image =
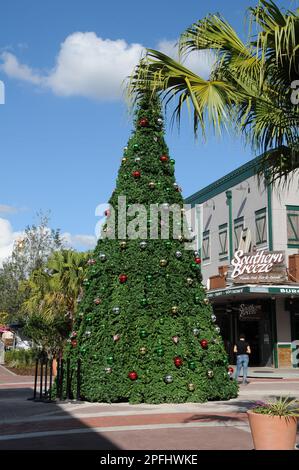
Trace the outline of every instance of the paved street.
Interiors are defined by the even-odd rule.
[[[253,446],[246,413],[253,401],[267,399],[284,394],[299,398],[299,377],[280,379],[262,379],[252,378],[250,384],[246,386],[241,385],[238,399],[222,402],[211,402],[203,404],[155,405],[104,404],[80,402],[41,403],[28,400],[33,394],[33,377],[15,376],[0,365],[0,449],[83,449],[108,450],[113,449],[168,450],[251,450]]]

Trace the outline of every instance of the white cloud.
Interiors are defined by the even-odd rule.
[[[73,235],[68,232],[66,232],[62,234],[62,238],[63,238],[66,244],[73,248],[81,248],[92,249],[95,247],[96,243],[96,237],[91,235],[85,235],[81,234],[77,235]]]
[[[104,100],[113,100],[121,98],[123,91],[123,81],[131,74],[134,67],[138,62],[144,50],[143,46],[139,44],[129,44],[124,40],[113,40],[100,38],[93,32],[77,32],[68,36],[61,45],[54,68],[48,74],[42,74],[35,72],[28,66],[20,63],[14,55],[8,52],[2,52],[1,57],[3,62],[0,68],[10,77],[19,79],[51,89],[53,93],[63,96],[81,96]]]
[[[21,237],[22,233],[23,232],[14,232],[10,223],[7,219],[0,218],[0,267],[1,267],[4,260],[10,256],[13,250],[14,242]]]
[[[42,84],[42,77],[36,73],[33,72],[31,68],[24,64],[20,64],[17,58],[12,53],[8,52],[3,52],[1,55],[3,62],[1,66],[1,70],[5,72],[7,76],[14,78],[29,82],[38,85]]]
[[[55,94],[62,96],[82,96],[102,100],[110,100],[121,99],[123,92],[123,82],[131,73],[145,51],[144,46],[137,43],[129,44],[123,39],[115,40],[103,39],[92,32],[76,32],[69,35],[60,46],[54,67],[46,73],[35,71],[27,65],[20,63],[16,56],[10,52],[4,51],[0,56],[2,62],[0,69],[10,77],[28,82],[43,88],[49,89]],[[208,77],[213,61],[213,57],[208,51],[192,52],[184,63],[189,68],[203,77]],[[155,48],[174,58],[177,59],[177,53],[176,40],[161,40]]]
[[[120,98],[122,94],[122,83],[125,78],[130,75],[134,67],[138,62],[144,49],[142,45],[138,44],[128,44],[123,40],[116,40],[102,39],[92,32],[77,32],[67,37],[61,46],[57,59],[56,65],[46,80],[46,85],[50,87],[54,93],[66,96],[75,95],[86,96],[99,99],[111,99]]]

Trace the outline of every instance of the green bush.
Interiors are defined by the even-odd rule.
[[[16,350],[6,351],[5,356],[5,364],[9,367],[21,368],[24,367],[30,367],[34,365],[36,356],[36,351],[33,349],[26,350],[20,349],[19,350],[15,349]]]

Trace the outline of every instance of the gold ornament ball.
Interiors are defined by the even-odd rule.
[[[183,236],[179,236],[178,239],[178,241],[182,243],[184,241],[184,237]]]
[[[191,278],[187,278],[187,283],[190,287],[193,283],[193,279]]]
[[[121,243],[120,241],[120,247],[121,249],[125,249],[127,245],[126,241],[122,241]]]
[[[127,162],[127,158],[125,157],[122,158],[122,163],[126,163]]]
[[[140,354],[145,355],[147,353],[147,349],[145,347],[141,347],[140,350]]]
[[[160,261],[160,266],[163,267],[167,266],[168,262],[166,261],[168,260],[162,259]]]
[[[154,182],[150,182],[149,185],[149,187],[150,189],[154,189],[155,187],[155,183]]]
[[[215,373],[211,370],[210,369],[207,373],[207,375],[209,378],[213,378],[214,374]]]
[[[174,306],[171,308],[171,312],[174,314],[176,314],[180,311],[179,310],[178,306]]]
[[[188,390],[192,392],[195,390],[195,385],[193,383],[189,383],[188,386]]]
[[[208,305],[209,304],[209,300],[210,299],[206,298],[203,300],[204,304]]]

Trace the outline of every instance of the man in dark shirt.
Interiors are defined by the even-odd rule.
[[[241,369],[243,366],[243,384],[248,384],[247,378],[249,359],[249,355],[251,352],[250,346],[249,345],[246,341],[245,335],[241,334],[238,341],[237,342],[234,347],[234,351],[237,355],[237,364],[235,378],[237,381],[240,374]]]

